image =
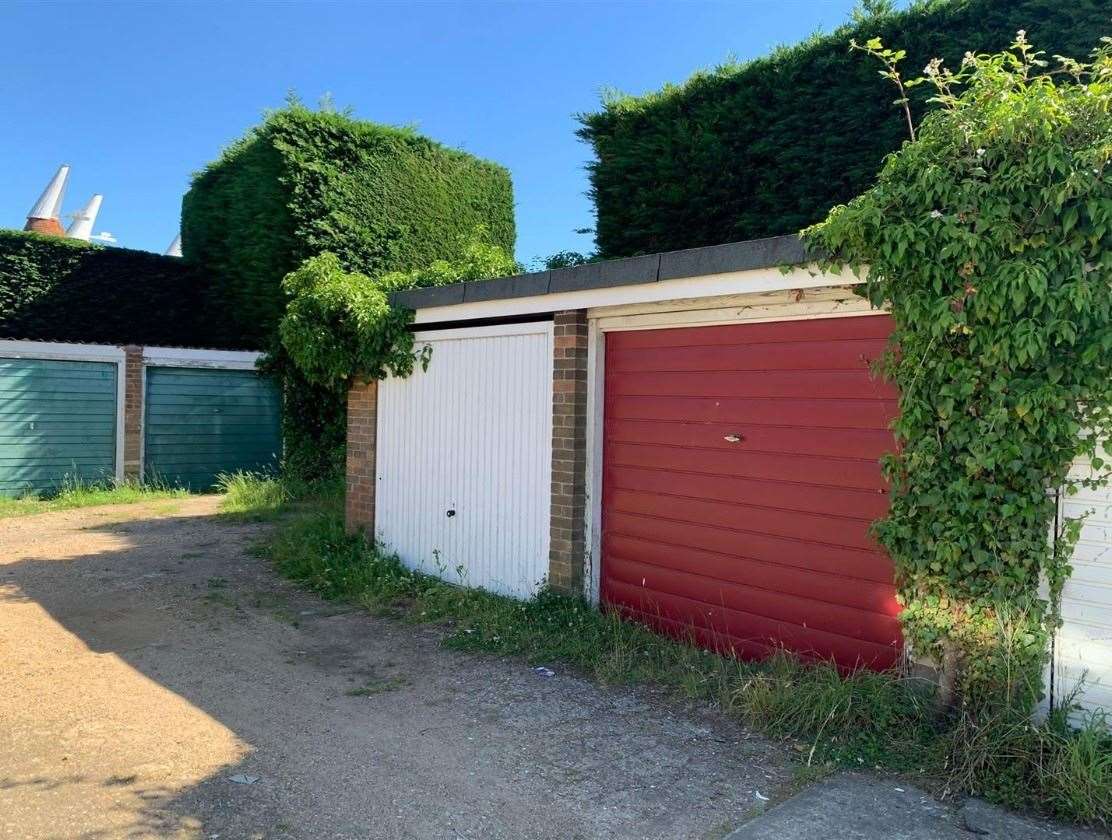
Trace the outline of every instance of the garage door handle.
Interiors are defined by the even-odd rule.
[[[731,443],[736,443],[744,441],[744,436],[740,434],[732,433],[724,436],[724,441]]]
[[[456,510],[454,509],[448,509],[446,512],[447,517],[451,518],[455,516],[456,514]]]

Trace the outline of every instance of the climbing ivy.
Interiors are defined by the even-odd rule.
[[[521,268],[501,246],[491,241],[489,229],[479,224],[467,235],[458,235],[452,245],[459,256],[452,260],[436,260],[419,269],[383,273],[374,276],[346,270],[342,258],[329,252],[307,259],[281,281],[288,305],[278,327],[278,340],[264,362],[264,369],[284,382],[285,469],[295,475],[309,478],[332,474],[343,468],[345,424],[344,412],[332,408],[342,406],[351,380],[356,376],[366,379],[409,375],[415,361],[428,362],[428,354],[412,355],[411,312],[390,308],[388,295],[391,291],[515,274]]]
[[[1079,522],[1068,522],[1050,539],[1056,520],[1055,492],[1065,484],[1071,461],[1086,454],[1098,472],[1105,469],[1105,445],[1112,421],[1112,42],[1105,38],[1088,63],[1057,57],[1054,71],[1021,31],[1011,49],[999,54],[966,55],[955,73],[933,60],[922,78],[903,81],[903,86],[930,85],[938,108],[923,118],[915,138],[887,158],[875,186],[804,233],[810,244],[825,251],[824,267],[867,266],[866,290],[874,306],[889,308],[896,327],[882,371],[900,387],[897,448],[884,465],[892,490],[890,513],[874,529],[894,561],[906,640],[915,655],[930,655],[941,666],[943,703],[960,699],[968,708],[1029,708],[1038,695],[1060,594]],[[895,72],[903,55],[874,40],[863,46]]]
[[[460,236],[456,246],[461,256],[455,261],[438,260],[419,270],[387,272],[373,279],[363,274],[345,271],[339,256],[329,252],[310,258],[283,279],[282,287],[290,302],[278,328],[284,352],[308,382],[316,386],[346,389],[352,378],[377,379],[388,375],[407,376],[412,372],[415,359],[428,364],[427,352],[414,356],[412,335],[407,329],[413,318],[413,311],[390,307],[388,296],[390,291],[511,275],[521,268],[501,247],[488,241],[489,232],[481,225],[469,236]]]
[[[291,299],[279,326],[282,344],[304,377],[314,385],[337,386],[345,384],[357,372],[371,378],[381,378],[387,374],[408,375],[413,368],[412,335],[405,329],[412,320],[412,311],[391,309],[384,289],[362,274],[345,272],[339,258],[334,253],[327,252],[310,258],[283,279],[282,287]]]

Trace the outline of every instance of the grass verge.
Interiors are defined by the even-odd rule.
[[[746,663],[667,638],[576,599],[545,591],[526,603],[459,586],[405,568],[396,557],[375,550],[360,536],[348,536],[343,528],[341,494],[335,486],[323,496],[296,485],[292,489],[262,488],[229,496],[226,503],[239,511],[248,499],[260,499],[266,516],[283,511],[282,494],[294,502],[262,549],[279,571],[329,599],[341,599],[361,605],[374,613],[412,622],[437,622],[445,627],[444,645],[452,649],[522,657],[530,663],[569,666],[604,683],[646,683],[661,686],[690,701],[710,703],[756,730],[791,743],[805,776],[838,766],[875,769],[907,775],[945,795],[978,795],[1001,804],[1085,823],[1112,824],[1112,741],[1103,717],[1091,718],[1079,731],[1069,727],[1062,712],[1039,724],[1013,712],[975,716],[966,712],[939,721],[927,685],[900,674],[860,671],[846,676],[827,663],[806,663],[784,654],[761,663]]]
[[[17,498],[0,497],[0,519],[54,511],[113,504],[128,504],[151,501],[184,498],[189,495],[186,490],[154,484],[139,484],[136,480],[130,479],[120,482],[90,482],[75,478],[66,478],[56,492],[38,495],[29,495]]]

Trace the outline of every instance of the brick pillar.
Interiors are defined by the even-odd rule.
[[[346,527],[349,534],[362,530],[373,540],[375,516],[377,408],[377,379],[367,383],[356,381],[349,390],[347,402],[346,467]]]
[[[144,410],[143,377],[143,346],[128,345],[124,347],[125,353],[124,375],[125,379],[124,422],[124,460],[123,471],[126,479],[138,479],[141,471],[141,457],[142,423]]]
[[[584,525],[586,485],[587,341],[586,310],[570,310],[554,313],[553,423],[549,583],[553,588],[570,594],[579,595],[583,593],[583,572],[586,546]]]

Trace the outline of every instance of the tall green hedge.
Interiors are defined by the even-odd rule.
[[[500,166],[441,145],[410,130],[379,125],[327,110],[315,111],[295,102],[273,113],[196,176],[182,203],[182,238],[185,257],[205,265],[218,278],[216,295],[228,303],[230,323],[235,332],[261,341],[270,339],[286,304],[280,286],[282,278],[309,257],[328,251],[337,255],[345,269],[373,276],[386,271],[418,269],[436,260],[456,258],[458,243],[479,226],[485,226],[493,242],[512,253],[515,236],[512,188],[509,173]]]
[[[214,276],[213,298],[225,307],[220,314],[230,340],[238,336],[273,349],[266,368],[283,383],[286,468],[307,478],[332,473],[342,464],[344,433],[344,386],[311,382],[292,362],[277,340],[277,327],[288,302],[281,285],[283,278],[310,258],[328,252],[338,256],[341,270],[370,276],[424,268],[439,260],[456,261],[477,228],[492,242],[512,254],[515,237],[513,198],[509,174],[504,168],[434,142],[410,130],[381,126],[326,109],[312,110],[295,101],[268,116],[195,177],[182,205],[182,239],[185,258],[205,266]]]
[[[907,138],[907,128],[892,102],[894,94],[873,63],[848,50],[849,41],[880,36],[885,44],[908,50],[907,67],[922,68],[931,57],[940,56],[956,68],[965,51],[995,52],[1007,46],[1020,28],[1049,55],[1083,56],[1111,29],[1109,0],[928,0],[899,13],[882,13],[747,63],[723,66],[645,96],[610,96],[599,113],[581,115],[580,136],[593,145],[596,159],[590,164],[591,192],[597,212],[596,240],[602,257],[621,257],[789,233],[821,220],[832,206],[847,202],[874,184],[883,159]],[[916,116],[924,114],[927,89],[919,87],[914,104]]]
[[[11,230],[0,230],[0,338],[122,344],[257,349],[259,345],[230,336],[220,327],[209,301],[209,276],[203,269],[179,259],[142,251],[92,245],[75,240]]]

